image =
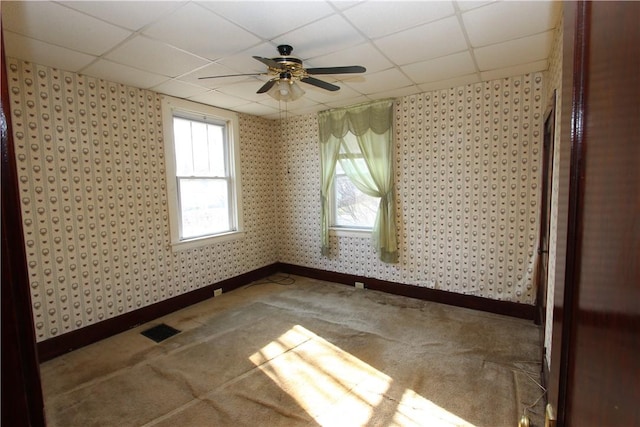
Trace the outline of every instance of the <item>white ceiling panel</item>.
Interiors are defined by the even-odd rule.
[[[548,62],[546,59],[537,61],[531,63],[523,64],[511,67],[503,68],[482,72],[480,74],[483,80],[492,80],[497,79],[529,73],[537,71],[542,71],[548,69]]]
[[[467,49],[467,44],[456,17],[450,17],[436,22],[423,25],[418,27],[376,40],[375,43],[387,57],[397,64],[402,65],[440,57]]]
[[[257,81],[252,79],[251,81],[245,81],[226,85],[218,89],[219,92],[229,95],[238,97],[242,99],[258,102],[269,97],[266,93],[260,94],[255,93],[265,82]]]
[[[417,86],[413,85],[386,91],[379,92],[372,94],[366,96],[372,100],[376,100],[390,98],[397,98],[401,97],[406,96],[420,92]]]
[[[328,54],[337,51],[359,44],[365,41],[364,37],[342,17],[338,15],[333,15],[299,29],[278,37],[274,40],[279,44],[288,44],[294,47],[293,55],[303,59],[315,57]]]
[[[470,41],[473,47],[479,47],[501,42],[507,39],[514,39],[547,31],[555,27],[558,21],[559,3],[554,1],[551,5],[546,1],[532,1],[506,2],[495,3],[461,14]]]
[[[2,1],[2,14],[3,28],[29,37],[68,49],[94,55],[101,55],[131,35],[131,32],[78,12],[56,3],[50,2],[22,2]]]
[[[361,3],[345,11],[344,15],[361,31],[368,37],[374,39],[401,31],[422,24],[438,20],[454,14],[454,8],[451,1],[415,1],[405,2],[400,8],[397,1],[374,1]]]
[[[296,29],[333,13],[333,8],[327,3],[316,1],[299,2],[287,1],[206,1],[200,3],[205,7],[241,26],[256,35],[264,39],[271,39]]]
[[[153,87],[150,89],[161,93],[180,98],[188,98],[199,94],[203,94],[209,90],[207,87],[199,86],[177,80],[169,80]]]
[[[477,73],[476,73],[458,77],[452,79],[448,79],[434,82],[427,83],[419,85],[420,91],[423,92],[450,88],[481,82],[480,78]]]
[[[136,69],[131,67],[106,60],[100,59],[81,71],[81,73],[111,81],[144,89],[150,88],[168,80],[167,77]]]
[[[505,42],[475,49],[474,52],[477,63],[481,71],[485,71],[534,62],[548,57],[553,39],[554,31],[544,33]]]
[[[140,29],[176,8],[184,2],[170,1],[127,1],[125,8],[112,1],[62,1],[61,4],[108,22],[135,31]]]
[[[254,73],[266,72],[266,66],[252,57],[255,56],[270,58],[279,56],[277,49],[275,44],[267,42],[250,48],[237,54],[232,55],[216,61],[218,63],[238,73]]]
[[[8,31],[4,31],[4,42],[6,49],[6,55],[9,57],[14,57],[40,64],[75,72],[83,68],[96,59],[96,57],[43,42]]]
[[[436,81],[450,79],[458,76],[470,74],[476,71],[474,62],[468,51],[464,51],[459,53],[422,62],[412,64],[401,67],[401,70],[405,72],[415,83],[419,84]]]
[[[325,0],[211,1],[206,0],[142,1],[2,1],[2,19],[8,56],[134,86],[219,107],[275,118],[281,105],[267,94],[255,93],[270,77],[265,75],[224,77],[202,81],[197,77],[265,73],[268,67],[251,57],[278,58],[277,44],[290,44],[294,49],[292,55],[303,60],[306,68],[362,65],[368,70],[364,73],[315,76],[342,88],[333,93],[299,82],[306,93],[300,100],[283,104],[291,115],[350,105],[384,97],[393,97],[547,69],[550,50],[561,7],[560,2],[545,0],[537,2],[496,1],[434,1],[382,0],[360,1]]]
[[[367,74],[366,78],[361,80],[357,77],[344,80],[348,86],[358,92],[366,95],[384,91],[394,90],[411,85],[413,83],[396,68],[387,70],[376,73]]]
[[[193,101],[228,109],[233,109],[241,105],[245,105],[251,102],[237,97],[228,95],[215,91],[209,91],[204,93],[189,97],[189,99]]]
[[[254,103],[246,104],[235,108],[236,111],[247,114],[260,116],[265,115],[274,114],[278,112],[279,110],[275,108],[258,103]]]
[[[143,31],[144,34],[193,53],[199,56],[213,60],[234,54],[238,51],[244,50],[261,42],[257,37],[220,17],[209,10],[195,3],[188,3],[178,9],[172,14],[156,22]]]
[[[223,66],[217,63],[211,63],[211,64],[179,77],[179,80],[213,89],[227,85],[241,82],[252,81],[256,81],[252,76],[235,76],[236,71]],[[202,77],[210,77],[214,76],[218,78],[204,79],[199,79]],[[222,76],[230,76],[228,77],[220,77]]]
[[[363,43],[363,44],[311,59],[304,64],[308,67],[326,67],[352,65],[361,65],[366,64],[367,73],[375,72],[390,68],[394,65],[370,43]]]
[[[116,62],[154,73],[172,77],[178,76],[205,65],[209,64],[209,61],[195,56],[162,42],[138,35],[128,40],[106,55],[106,58]]]

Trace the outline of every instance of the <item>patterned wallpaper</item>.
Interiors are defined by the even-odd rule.
[[[274,122],[245,115],[240,115],[240,145],[246,233],[245,238],[196,249],[173,252],[170,245],[160,103],[160,96],[155,93],[8,58],[8,76],[29,274],[37,340],[41,341],[243,273],[277,261],[273,223],[276,217],[273,203],[273,130],[277,128]]]
[[[316,115],[297,116],[277,122],[240,114],[240,145],[246,237],[197,249],[172,251],[170,244],[159,94],[9,58],[8,73],[34,318],[38,342],[278,261],[503,300],[532,303],[535,295],[531,285],[538,228],[538,190],[542,117],[545,104],[542,73],[526,75],[405,97],[395,103],[397,219],[401,250],[399,265],[380,263],[366,237],[331,237],[332,257],[320,256],[319,221],[319,159]]]
[[[395,103],[397,222],[399,230],[400,262],[396,265],[384,264],[377,259],[367,238],[332,236],[330,258],[320,256],[319,223],[319,169],[316,115],[292,117],[283,123],[283,135],[276,147],[280,164],[277,170],[279,224],[282,228],[278,242],[279,261],[284,262],[507,301],[534,303],[535,295],[532,283],[537,255],[539,190],[543,112],[545,105],[542,72],[405,97]]]

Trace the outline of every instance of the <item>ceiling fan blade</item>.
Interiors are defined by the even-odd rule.
[[[268,75],[265,73],[248,73],[244,74],[232,74],[228,75],[212,76],[200,77],[197,79],[210,79],[227,77],[246,76],[251,76]]]
[[[343,66],[341,67],[334,67],[312,68],[306,69],[307,73],[311,75],[332,74],[362,73],[366,72],[366,68],[361,66]]]
[[[264,84],[256,93],[260,93],[258,94],[264,93],[270,90],[276,82],[276,79],[273,79]]]
[[[253,56],[253,58],[261,62],[271,68],[280,69],[282,69],[281,64],[280,64],[272,59],[257,56]]]
[[[341,88],[340,87],[324,81],[311,77],[305,77],[300,79],[302,82],[316,86],[326,90],[333,91],[337,91]]]

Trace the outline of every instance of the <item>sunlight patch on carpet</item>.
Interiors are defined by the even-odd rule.
[[[250,360],[277,385],[295,400],[319,424],[325,426],[347,426],[366,425],[383,417],[391,421],[390,426],[427,426],[444,427],[457,426],[474,427],[472,424],[439,406],[409,388],[396,398],[391,391],[394,379],[300,325],[296,325],[281,336],[250,356]]]

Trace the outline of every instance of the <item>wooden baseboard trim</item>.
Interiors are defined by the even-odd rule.
[[[279,264],[274,263],[223,281],[183,294],[95,324],[37,343],[37,347],[40,363],[49,360],[73,350],[80,348],[137,326],[212,297],[215,289],[222,288],[225,293],[278,272]]]
[[[364,283],[366,288],[404,296],[467,308],[525,319],[533,321],[535,317],[536,306],[506,301],[500,301],[482,297],[461,294],[445,291],[403,284],[372,278],[354,275],[283,263],[279,263],[278,267],[280,271],[321,280],[329,281],[353,286],[356,281]]]

